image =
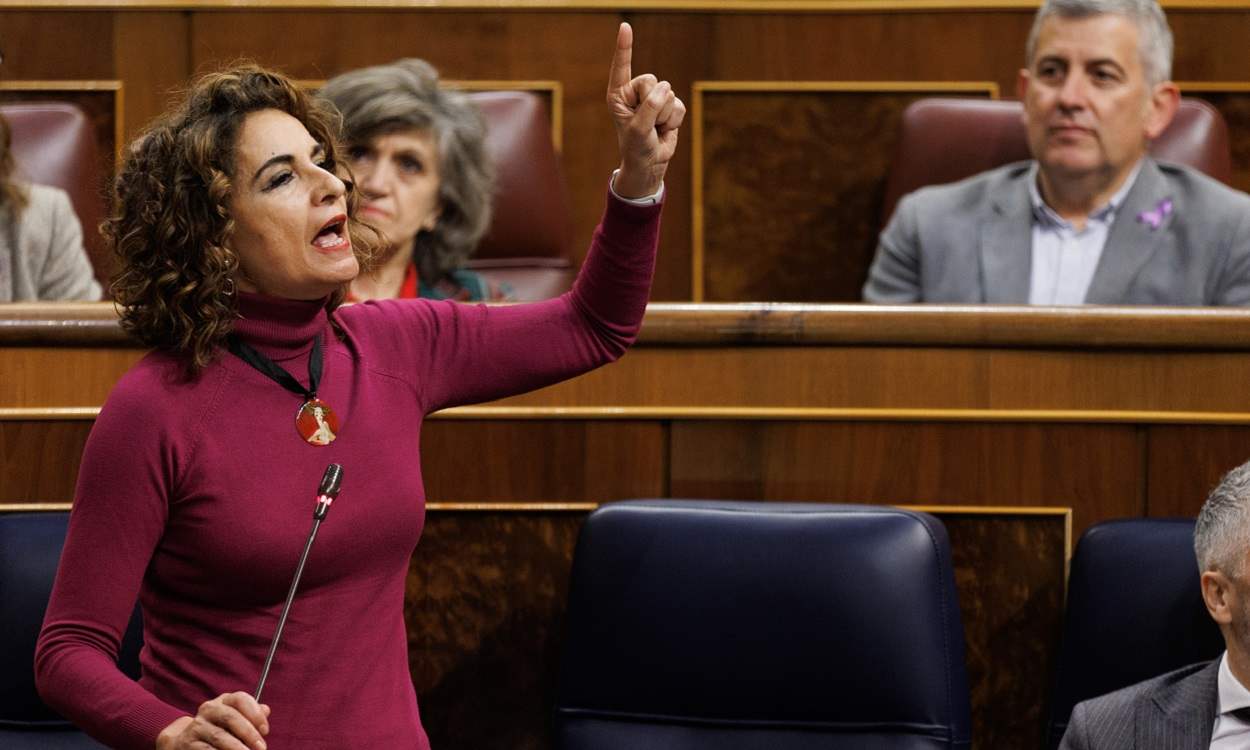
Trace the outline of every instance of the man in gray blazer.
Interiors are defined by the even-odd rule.
[[[1228,473],[1206,500],[1195,525],[1195,550],[1199,565],[1202,594],[1209,613],[1219,626],[1227,648],[1222,657],[1207,664],[1193,665],[1076,705],[1059,750],[1152,750],[1228,750],[1250,748],[1250,659],[1250,461]]]
[[[1237,305],[1250,303],[1250,197],[1190,169],[1155,162],[1146,155],[1149,142],[1169,125],[1179,103],[1179,89],[1171,82],[1172,36],[1156,0],[1046,0],[1035,18],[1026,53],[1028,67],[1019,72],[1018,87],[1033,161],[1009,165],[950,185],[928,187],[904,197],[882,235],[864,290],[865,301],[880,303],[935,302],[958,303]]]

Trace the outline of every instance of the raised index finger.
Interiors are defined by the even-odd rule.
[[[619,26],[617,41],[609,78],[609,91],[615,91],[629,84],[632,79],[632,29],[629,24],[624,22]]]

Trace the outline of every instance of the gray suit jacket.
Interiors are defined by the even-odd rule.
[[[1205,750],[1209,747],[1218,704],[1218,675],[1220,659],[1208,663],[1189,666],[1078,704],[1074,709],[1059,750]]]
[[[1250,197],[1193,170],[1147,159],[1115,217],[1085,300],[1092,304],[1189,305],[1250,305]],[[882,236],[864,290],[865,301],[880,303],[924,302],[1021,304],[1028,303],[1031,271],[1032,213],[1027,180],[1031,162],[1019,162],[952,184],[925,188],[903,197]],[[1173,201],[1173,210],[1156,228],[1138,218],[1141,213],[1154,210],[1166,199]]]
[[[57,188],[39,185],[29,185],[29,203],[15,222],[10,212],[0,209],[0,302],[43,300],[100,300],[101,288],[94,278],[94,271],[83,247],[81,226],[66,193]]]

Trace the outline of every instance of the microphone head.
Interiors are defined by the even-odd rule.
[[[323,475],[318,492],[319,495],[334,498],[338,496],[341,486],[343,471],[343,467],[339,464],[333,463],[328,465]]]

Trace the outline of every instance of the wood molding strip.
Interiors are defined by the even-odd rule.
[[[438,512],[450,511],[461,512],[575,512],[592,511],[604,504],[592,502],[535,502],[531,503],[511,502],[498,503],[484,502],[426,502],[427,511]],[[880,507],[896,507],[907,510],[944,515],[997,515],[1020,516],[1071,516],[1071,508],[1061,507],[968,506],[948,505],[883,505]],[[72,503],[0,503],[0,512],[32,512],[69,511]]]
[[[915,422],[1126,424],[1189,424],[1250,425],[1250,413],[1138,411],[1084,410],[866,408],[772,407],[664,407],[602,407],[492,406],[457,407],[433,413],[427,418],[435,420],[500,421],[608,421],[633,420],[740,421]],[[0,407],[0,421],[93,421],[98,415],[100,407]]]
[[[638,346],[699,346],[742,347],[775,346],[845,346],[960,347],[1026,349],[1057,348],[1103,352],[1113,349],[1207,351],[1250,351],[1250,310],[1230,308],[1100,307],[1060,307],[988,305],[878,305],[757,302],[724,304],[690,303],[653,303],[648,306]],[[112,303],[23,303],[0,306],[0,346],[141,346],[120,329]]]

